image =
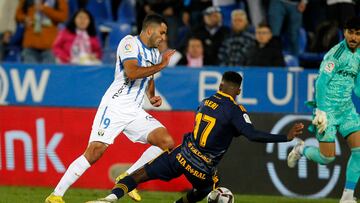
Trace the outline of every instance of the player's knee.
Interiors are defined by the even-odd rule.
[[[84,154],[85,157],[91,165],[95,163],[101,157],[105,151],[107,147],[107,145],[103,143],[99,142],[91,142],[87,149],[86,150]]]
[[[175,144],[174,141],[170,135],[168,133],[168,136],[164,136],[161,141],[160,146],[157,146],[164,150],[175,148],[174,147]]]
[[[320,164],[325,165],[330,163],[334,161],[335,160],[335,156],[324,156],[322,153],[321,155]]]
[[[167,128],[160,127],[162,128],[158,128],[151,132],[148,137],[148,141],[149,143],[158,147],[162,149],[163,150],[172,149],[174,146],[174,141],[173,139],[166,129]]]

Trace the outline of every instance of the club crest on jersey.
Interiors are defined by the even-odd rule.
[[[325,65],[325,71],[329,73],[332,72],[335,66],[335,63],[331,61],[329,62]]]
[[[103,129],[99,129],[98,134],[99,136],[103,136],[105,132],[104,131]]]
[[[243,119],[244,117],[245,122],[251,124],[252,123],[248,115],[249,114],[244,113],[246,114],[243,114]]]

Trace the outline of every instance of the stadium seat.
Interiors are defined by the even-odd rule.
[[[110,50],[114,50],[116,51],[118,44],[122,38],[126,36],[127,35],[131,34],[131,25],[127,23],[108,23],[105,25],[110,27],[110,31],[109,33],[106,48],[107,46]]]
[[[110,2],[109,0],[88,0],[88,2],[86,6],[86,8],[93,16],[95,20],[96,25],[98,26],[108,21],[113,21]]]
[[[135,3],[137,3],[133,0],[122,0],[117,11],[117,15],[118,17],[117,22],[122,23],[128,23],[134,25],[136,22],[136,18]]]
[[[282,54],[284,55],[284,60],[287,68],[288,67],[298,67],[299,65],[299,60],[296,56],[286,53]]]
[[[305,52],[306,51],[307,41],[307,33],[305,29],[303,28],[302,27],[299,31],[299,52],[300,54]]]
[[[114,65],[116,61],[116,50],[112,50],[109,48],[105,48],[103,51],[103,55],[102,60],[103,64],[109,64]]]
[[[73,15],[79,8],[78,3],[78,1],[76,0],[68,0],[69,14],[69,20]]]
[[[8,46],[6,47],[5,54],[3,61],[8,62],[21,62],[21,57],[22,43],[24,31],[24,24],[17,24],[16,30],[14,34],[11,38]]]

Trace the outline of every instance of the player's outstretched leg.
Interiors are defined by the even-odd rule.
[[[116,202],[126,194],[130,191],[131,191],[136,188],[138,184],[148,180],[149,179],[145,171],[144,167],[142,167],[133,173],[133,174],[126,176],[118,181],[115,185],[112,191],[109,195],[104,198],[103,198],[96,200],[85,202],[88,203],[99,203],[112,202]]]
[[[322,153],[320,151],[318,147],[310,146],[304,146],[304,144],[302,141],[295,145],[295,146],[289,154],[288,157],[288,166],[291,168],[295,167],[297,162],[301,157],[303,155],[309,160],[310,160],[323,165],[328,164],[334,161],[336,157],[332,155],[326,156]],[[326,144],[331,146],[328,148],[335,148],[335,143],[320,143],[320,145],[324,145]],[[334,149],[332,149],[330,154],[335,154]]]
[[[54,190],[54,192],[52,193],[46,198],[45,203],[64,203],[64,201],[62,197],[67,190],[74,182],[78,180],[83,173],[102,156],[107,147],[107,145],[103,143],[99,142],[91,142],[86,150],[84,154],[79,157],[74,161],[70,164],[67,170],[59,182]]]
[[[84,155],[82,155],[70,164],[70,165],[58,184],[55,189],[53,193],[52,193],[46,198],[45,203],[65,203],[62,199],[62,197],[66,191],[90,166],[90,164],[87,160]]]
[[[141,167],[146,163],[150,161],[161,154],[163,152],[160,148],[155,146],[151,146],[146,150],[144,152],[138,160],[125,172],[121,174],[116,178],[116,182],[118,182],[129,174],[133,173],[133,172]],[[129,197],[135,201],[139,202],[140,200],[141,202],[141,197],[136,188],[135,189],[129,192],[128,193]]]
[[[304,145],[304,141],[300,140],[293,148],[289,154],[287,158],[287,161],[288,167],[293,168],[295,167],[298,161],[301,157],[303,152]]]
[[[150,132],[147,137],[147,142],[153,146],[150,147],[146,150],[144,152],[140,158],[125,172],[127,173],[120,174],[116,179],[117,182],[124,177],[129,174],[131,174],[138,169],[143,166],[150,161],[160,155],[163,151],[164,150],[172,149],[174,145],[174,142],[171,136],[168,132],[166,128],[162,127],[157,127]],[[141,197],[136,188],[133,190],[129,190],[128,194],[131,199],[135,201],[141,201]]]
[[[351,155],[348,161],[346,172],[346,181],[344,190],[342,196],[340,200],[340,203],[356,203],[356,201],[354,197],[354,191],[356,187],[360,174],[360,147],[356,147],[358,148],[352,148],[351,151]]]

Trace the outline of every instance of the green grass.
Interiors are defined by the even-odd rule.
[[[0,203],[40,203],[44,202],[45,198],[50,194],[53,188],[32,187],[14,187],[0,186]],[[331,199],[319,199],[315,200],[307,199],[300,199],[288,198],[276,196],[235,195],[235,203],[337,203],[339,200]],[[66,194],[64,200],[68,203],[83,203],[87,201],[96,199],[107,195],[109,191],[107,190],[101,190],[79,189],[71,188]],[[178,199],[182,194],[180,193],[154,192],[150,192],[140,191],[143,199],[142,203],[171,203]],[[133,202],[127,197],[118,202],[128,203]],[[204,203],[207,201],[202,201]]]

